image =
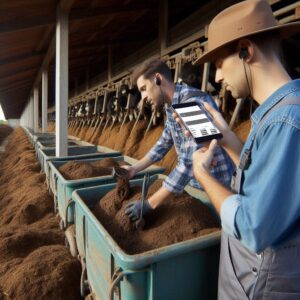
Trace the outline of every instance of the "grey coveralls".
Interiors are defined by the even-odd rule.
[[[254,253],[246,248],[239,240],[226,234],[223,230],[221,244],[221,251],[219,275],[218,300],[256,300],[260,299],[267,300],[300,300],[300,231],[298,237],[288,241],[275,250],[269,247],[259,254]],[[261,121],[262,124],[267,116],[272,110],[284,105],[293,104],[299,105],[299,98],[286,98],[272,108]],[[238,193],[240,192],[242,174],[244,167],[239,166],[235,180],[232,189]],[[249,156],[251,155],[251,147]]]

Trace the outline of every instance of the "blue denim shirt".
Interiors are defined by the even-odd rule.
[[[162,159],[174,144],[178,157],[177,165],[164,181],[163,186],[168,190],[174,193],[181,193],[186,185],[189,184],[197,188],[201,188],[200,184],[196,180],[193,175],[192,164],[192,155],[194,151],[202,147],[202,144],[197,144],[192,137],[186,137],[183,132],[181,127],[175,121],[173,117],[171,108],[166,109],[167,120],[162,134],[160,138],[150,151],[147,154],[153,163]],[[231,177],[234,171],[234,167],[232,162],[224,150],[220,146],[215,150],[214,158],[217,163],[216,165],[212,170],[212,175],[225,185],[229,186],[230,184]],[[200,97],[194,97],[186,98],[186,101],[207,102],[209,103],[217,109],[216,105],[209,95],[189,86],[185,84],[180,85],[176,84],[172,103],[175,104],[181,103],[184,98],[189,94],[197,91],[201,93]]]
[[[244,173],[240,194],[236,194],[227,198],[221,207],[221,218],[223,230],[241,240],[244,245],[255,252],[260,252],[269,247],[276,248],[286,241],[300,234],[300,105],[285,105],[271,112],[266,121],[257,134],[253,146],[250,166]],[[289,82],[281,87],[260,105],[252,116],[252,127],[248,138],[244,146],[242,153],[249,147],[251,138],[256,131],[259,122],[267,111],[282,99],[291,96],[299,96],[300,102],[300,79]]]

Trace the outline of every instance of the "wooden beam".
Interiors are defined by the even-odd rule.
[[[32,78],[26,78],[21,81],[15,82],[14,83],[10,85],[6,85],[4,88],[0,88],[0,93],[2,94],[6,94],[13,90],[19,90],[19,89],[27,87],[29,89],[31,86]]]
[[[22,71],[15,74],[4,77],[1,78],[0,85],[0,90],[3,85],[5,88],[10,81],[14,82],[23,77],[26,78],[31,77],[31,80],[37,68],[29,68],[27,69]]]
[[[19,62],[23,60],[27,60],[32,58],[35,57],[39,57],[44,55],[46,53],[43,51],[39,51],[37,52],[33,52],[19,55],[3,59],[0,59],[0,66],[2,66]]]
[[[295,15],[296,19],[299,19],[300,17],[300,6],[298,6],[295,11]]]
[[[35,50],[38,51],[42,51],[40,50],[44,49],[46,43],[49,39],[52,33],[53,36],[55,28],[54,24],[50,26],[49,26],[45,29],[44,33],[38,44],[36,45]]]
[[[140,37],[132,36],[124,38],[117,38],[114,40],[109,39],[103,40],[99,39],[97,42],[85,43],[77,44],[73,44],[71,45],[72,49],[76,50],[87,49],[92,48],[90,49],[97,48],[102,48],[107,46],[110,45],[114,46],[119,45],[125,45],[137,43],[142,42],[147,42],[152,41],[152,37],[148,37],[145,35]]]
[[[69,15],[70,20],[78,20],[83,19],[100,16],[114,14],[124,13],[131,12],[135,12],[147,10],[154,10],[155,6],[148,4],[150,3],[145,3],[144,1],[140,1],[133,4],[116,6],[115,5],[106,7],[95,7],[92,9],[86,8],[88,9],[73,9],[70,13],[70,17]]]
[[[108,58],[107,73],[108,71],[107,75],[107,79],[109,83],[110,82],[112,77],[112,69],[113,61],[112,56],[113,52],[112,47],[110,44],[107,49],[108,53],[107,51]]]
[[[34,78],[36,72],[37,72],[39,65],[38,67],[38,62],[33,63],[35,64],[30,64],[30,66],[27,65],[29,64],[17,65],[13,67],[9,66],[11,67],[0,68],[0,79],[1,77],[0,83],[0,87],[1,85],[3,80],[5,80],[8,76],[13,82],[15,81],[14,77],[19,75],[30,70],[34,71],[33,72],[33,79],[31,76],[31,82]]]
[[[168,0],[162,0],[160,1],[159,2],[159,24],[158,28],[159,32],[158,31],[159,38],[159,42],[161,57],[163,52],[167,47],[167,43],[168,29]]]
[[[55,22],[55,14],[51,15],[50,13],[49,15],[36,17],[32,18],[28,18],[21,20],[9,22],[4,22],[0,23],[0,34],[5,33],[13,32],[33,28],[39,27],[46,26],[50,24],[54,24]]]

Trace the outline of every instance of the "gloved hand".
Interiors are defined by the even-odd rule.
[[[141,214],[142,202],[143,201],[138,200],[136,201],[131,202],[126,206],[125,210],[125,214],[129,217],[131,221],[135,221],[139,219]],[[153,210],[148,201],[149,200],[144,200],[143,212],[143,216],[150,212],[152,210]]]

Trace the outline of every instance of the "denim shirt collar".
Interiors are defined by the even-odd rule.
[[[289,94],[295,92],[295,91],[300,90],[300,79],[296,79],[298,80],[293,80],[284,85],[278,89],[261,104],[251,116],[252,122],[253,123],[257,124],[262,118],[272,107]]]

